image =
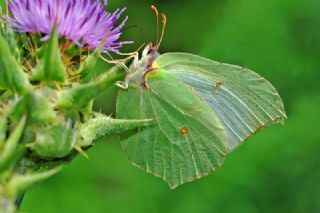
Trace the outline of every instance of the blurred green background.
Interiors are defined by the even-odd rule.
[[[182,186],[173,191],[161,180],[146,173],[130,164],[122,151],[117,136],[99,141],[89,152],[90,160],[79,157],[59,174],[29,190],[22,206],[23,211],[33,213],[54,213],[58,212],[93,213],[107,212],[122,213],[166,212],[173,213],[200,213],[223,212],[229,213],[282,212],[320,212],[320,85],[319,81],[320,55],[320,0],[212,0],[208,1],[180,0],[160,0],[156,1],[144,0],[127,1],[123,0],[109,0],[110,10],[126,5],[129,20],[122,39],[134,40],[135,44],[125,49],[132,51],[144,42],[155,41],[155,18],[150,8],[151,3],[157,5],[159,10],[167,14],[168,24],[160,52],[177,51],[190,52],[219,61],[243,66],[256,71],[271,81],[278,90],[284,101],[288,116],[285,126],[277,125],[265,129],[254,136],[228,157],[223,166],[207,177]],[[112,90],[102,95],[96,103],[96,109],[101,109],[108,114],[113,114],[116,91]]]

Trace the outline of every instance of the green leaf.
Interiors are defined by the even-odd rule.
[[[222,122],[225,130],[228,136],[228,150],[230,152],[240,145],[246,139],[251,135],[255,133],[265,126],[278,122],[283,123],[286,115],[282,101],[275,88],[266,80],[253,71],[237,66],[217,62],[191,54],[183,53],[169,53],[160,56],[154,66],[164,69],[194,89],[194,90],[210,107],[218,116]]]
[[[62,61],[59,46],[57,28],[55,27],[52,32],[50,38],[46,47],[45,47],[43,55],[33,73],[32,79],[37,81],[54,82],[64,82],[66,78],[66,70]]]
[[[20,66],[17,62],[15,58],[12,54],[10,49],[6,41],[0,33],[0,85],[0,89],[7,89],[11,90],[20,94],[23,94],[27,92],[31,87],[26,73],[24,73]]]
[[[135,134],[122,135],[122,145],[129,159],[132,163],[148,172],[160,177],[168,182],[170,187],[174,188],[179,185],[207,175],[221,165],[225,158],[227,153],[227,136],[218,117],[205,102],[203,102],[193,90],[163,69],[157,69],[156,72],[151,72],[146,78],[148,89],[140,87],[132,87],[125,91],[119,91],[117,103],[117,118],[126,119],[137,119],[158,118],[157,125],[153,125],[149,127],[139,127]]]

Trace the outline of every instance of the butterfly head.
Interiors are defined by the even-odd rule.
[[[118,86],[122,88],[126,89],[131,85],[136,85],[140,86],[144,88],[147,88],[146,79],[147,74],[156,68],[153,67],[154,62],[158,58],[160,54],[158,52],[160,46],[164,35],[164,31],[166,26],[166,21],[167,21],[165,13],[161,13],[162,21],[162,29],[160,34],[159,27],[159,13],[156,7],[155,6],[151,6],[151,7],[155,13],[156,17],[157,29],[157,38],[156,43],[154,46],[152,42],[151,42],[144,47],[141,57],[139,60],[139,55],[137,52],[129,68],[124,82],[118,82],[117,85]]]

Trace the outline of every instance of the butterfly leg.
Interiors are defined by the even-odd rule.
[[[129,86],[128,81],[124,80],[126,81],[118,81],[115,83],[115,87],[116,86],[122,89],[127,90]]]
[[[126,58],[117,60],[112,60],[114,59],[109,60],[100,54],[100,58],[104,61],[110,64],[114,64],[115,66],[119,66],[123,67],[123,68],[127,73],[129,69],[126,64],[128,60],[129,61],[133,56],[132,55]]]
[[[138,68],[139,62],[139,54],[140,53],[136,52],[134,53],[130,56],[128,57],[133,58],[133,60],[131,64],[127,70],[126,69],[127,74],[124,81],[120,81],[116,82],[116,84],[115,85],[122,89],[128,89],[129,84],[129,80],[130,81],[128,76],[131,76],[129,75],[135,73],[137,66]]]

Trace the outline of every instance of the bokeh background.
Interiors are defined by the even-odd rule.
[[[320,212],[320,78],[320,0],[314,0],[200,0],[160,0],[156,1],[144,0],[109,0],[109,9],[126,6],[129,20],[123,36],[123,40],[132,40],[136,43],[125,50],[132,51],[144,42],[155,41],[155,17],[150,8],[151,3],[157,5],[159,10],[167,14],[168,24],[160,52],[177,51],[190,52],[219,61],[243,66],[256,71],[273,83],[284,100],[288,118],[284,126],[276,125],[267,128],[255,135],[229,156],[222,167],[207,177],[182,186],[172,191],[163,181],[146,173],[130,164],[122,151],[118,137],[112,137],[101,140],[89,151],[90,160],[80,157],[54,177],[33,187],[26,195],[22,208],[23,212],[38,213],[55,213],[59,212],[76,213],[102,213],[107,212],[118,213],[163,213],[200,213],[223,212],[227,213],[286,212]],[[109,114],[114,114],[116,90],[110,90],[101,96],[96,103],[95,107]],[[105,64],[100,63],[101,70]]]

